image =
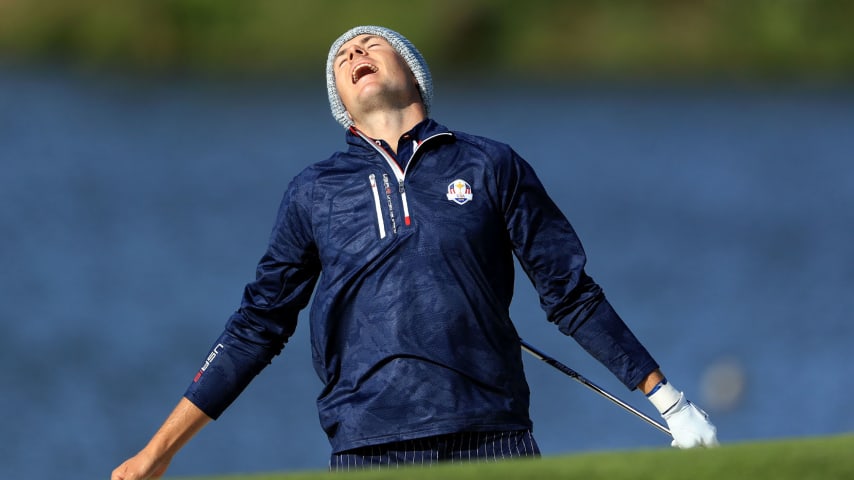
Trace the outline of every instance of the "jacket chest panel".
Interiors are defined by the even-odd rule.
[[[330,187],[315,209],[323,217],[320,222],[319,252],[328,261],[343,261],[342,256],[356,256],[358,261],[380,254],[389,247],[413,236],[435,242],[436,246],[483,242],[486,236],[500,235],[504,230],[503,219],[495,210],[484,185],[485,179],[473,169],[460,169],[435,175],[422,172],[407,175],[402,189],[393,174],[382,167],[362,169],[330,183]]]

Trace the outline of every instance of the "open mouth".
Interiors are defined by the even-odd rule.
[[[358,82],[361,78],[366,76],[377,72],[378,68],[371,64],[367,63],[363,63],[358,65],[353,69],[352,74],[352,80],[354,84]]]

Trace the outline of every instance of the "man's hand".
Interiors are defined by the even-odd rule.
[[[685,398],[684,393],[680,393],[678,402],[661,415],[667,423],[673,437],[672,446],[684,449],[699,447],[713,447],[718,445],[716,434],[716,427],[710,422],[707,414]]]
[[[140,480],[159,479],[164,475],[170,463],[169,460],[156,461],[143,450],[133,457],[127,460],[115,469],[112,473],[111,480]]]
[[[685,398],[684,393],[678,390],[668,382],[659,370],[655,370],[646,377],[638,386],[645,393],[647,398],[656,408],[667,423],[673,439],[671,446],[684,449],[698,447],[713,447],[718,445],[716,434],[716,427],[710,422],[707,414]]]
[[[176,407],[145,447],[133,457],[125,461],[112,472],[111,480],[140,480],[157,479],[164,475],[174,456],[187,442],[211,420],[206,414],[186,398],[182,398]]]

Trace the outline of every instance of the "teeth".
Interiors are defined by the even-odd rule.
[[[372,73],[376,73],[378,69],[376,66],[369,64],[361,64],[354,68],[352,75],[352,80],[354,84],[361,78],[365,75]],[[365,72],[366,69],[369,72]]]

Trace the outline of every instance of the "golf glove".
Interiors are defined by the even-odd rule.
[[[707,414],[702,410],[686,399],[684,394],[665,382],[651,394],[647,397],[659,411],[666,422],[673,438],[671,446],[685,449],[699,447],[713,447],[718,445],[716,434],[716,427],[710,422]]]

